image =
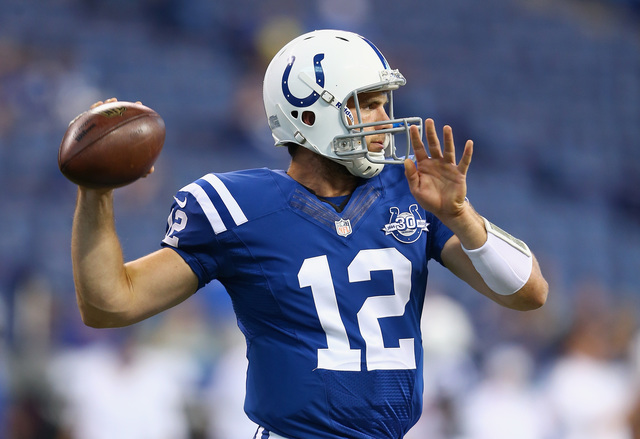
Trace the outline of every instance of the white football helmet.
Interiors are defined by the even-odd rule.
[[[263,97],[268,122],[277,146],[285,146],[291,143],[300,145],[343,165],[354,175],[367,178],[378,175],[386,163],[403,163],[403,159],[410,155],[409,125],[418,125],[422,136],[422,120],[418,117],[395,119],[393,113],[393,100],[392,91],[405,84],[406,80],[398,70],[392,70],[383,55],[370,41],[359,35],[349,32],[334,30],[319,30],[299,36],[284,46],[271,62],[266,71],[263,86]],[[389,97],[388,121],[369,123],[354,123],[361,120],[357,94],[371,91],[386,91]],[[364,135],[385,134],[388,139],[385,150],[378,153],[368,151]],[[406,133],[406,152],[399,157],[396,153],[394,135],[402,132]],[[350,97],[355,101],[356,119],[347,105]],[[372,126],[374,131],[363,131]]]

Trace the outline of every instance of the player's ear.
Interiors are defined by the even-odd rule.
[[[309,126],[313,126],[315,122],[316,118],[316,116],[314,112],[310,111],[304,111],[302,114],[302,122]]]

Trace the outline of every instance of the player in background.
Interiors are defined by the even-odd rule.
[[[543,306],[549,288],[529,247],[479,215],[466,198],[466,175],[472,159],[473,143],[467,140],[458,163],[451,128],[444,126],[442,146],[431,118],[424,122],[427,147],[422,142],[422,121],[418,118],[396,118],[393,112],[393,91],[406,83],[400,71],[392,70],[379,50],[365,38],[348,32],[325,30],[308,33],[291,41],[274,57],[264,76],[264,101],[267,119],[277,146],[287,146],[292,158],[287,172],[261,169],[206,175],[176,192],[161,250],[134,261],[124,262],[114,223],[112,191],[79,188],[72,238],[72,256],[78,304],[85,324],[98,328],[131,325],[184,301],[212,279],[219,279],[231,297],[239,326],[247,341],[248,366],[245,411],[259,427],[255,438],[401,438],[420,417],[422,406],[422,352],[420,321],[430,259],[437,261],[485,296],[506,307],[523,311]],[[399,132],[406,136],[402,154],[394,139]],[[409,157],[409,138],[415,158]]]

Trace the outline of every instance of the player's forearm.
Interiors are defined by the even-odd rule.
[[[124,266],[121,246],[116,233],[114,221],[112,192],[100,192],[80,188],[77,203],[72,232],[72,260],[78,305],[84,322],[91,326],[119,326],[116,316],[124,310],[130,298],[130,291]]]
[[[491,297],[500,303],[510,308],[523,310],[539,308],[545,302],[548,292],[548,286],[541,273],[537,261],[526,244],[490,223],[477,213],[469,203],[465,202],[464,207],[456,217],[440,218],[455,234],[461,245],[461,249],[470,259],[473,266],[483,282],[474,282],[474,275],[466,276],[466,280],[472,282],[475,288]],[[484,286],[488,287],[490,291],[484,291]]]

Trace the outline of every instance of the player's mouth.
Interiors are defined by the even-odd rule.
[[[378,137],[372,138],[369,143],[368,147],[369,151],[374,152],[381,152],[385,150],[389,144],[390,140],[390,134],[385,134],[382,138]]]
[[[386,148],[385,147],[384,143],[378,142],[371,142],[368,148],[370,152],[380,152],[384,150]]]

